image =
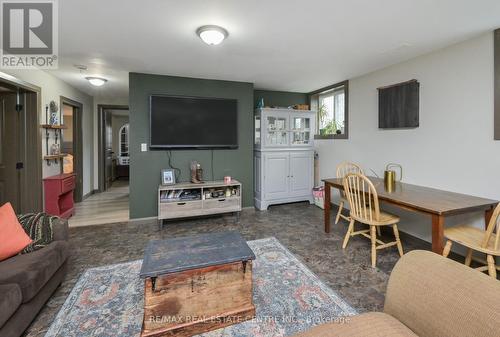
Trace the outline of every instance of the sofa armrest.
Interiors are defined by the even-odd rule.
[[[436,337],[469,336],[498,336],[500,329],[500,282],[478,271],[459,263],[428,251],[413,251],[403,256],[393,269],[388,284],[385,303],[384,312],[393,316],[408,327],[419,336]]]
[[[67,241],[68,239],[68,221],[64,219],[60,218],[57,218],[53,223],[53,240],[56,241]]]

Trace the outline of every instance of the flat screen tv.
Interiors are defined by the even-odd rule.
[[[157,149],[189,149],[238,148],[237,99],[226,99],[180,96],[150,95],[150,148]]]
[[[379,88],[379,128],[384,129],[415,128],[419,126],[419,82],[416,80],[411,80],[409,81],[385,87]]]

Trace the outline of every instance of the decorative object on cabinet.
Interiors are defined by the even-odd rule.
[[[195,184],[199,184],[203,183],[203,169],[202,169],[200,164],[196,161],[192,161],[190,165],[191,177],[191,182]]]
[[[161,172],[161,177],[162,185],[170,185],[175,184],[175,174],[173,169],[163,169]]]
[[[254,196],[255,207],[263,211],[270,205],[290,202],[305,201],[313,202],[312,190],[314,181],[313,176],[314,159],[313,138],[313,133],[315,129],[315,112],[309,110],[275,109],[264,108],[255,110],[254,135],[255,139],[254,164],[255,179]]]
[[[298,110],[309,110],[309,105],[305,104],[297,104],[293,106],[293,109]]]
[[[200,216],[237,212],[239,216],[242,207],[241,204],[242,187],[239,181],[233,179],[229,185],[222,181],[207,181],[202,185],[194,183],[180,183],[166,186],[160,185],[158,191],[158,215],[159,225],[161,226],[164,219],[171,219]],[[226,190],[230,190],[230,195],[226,196]]]
[[[66,219],[74,214],[74,202],[73,195],[76,184],[76,175],[72,173],[68,174],[61,174],[44,178],[45,212],[49,214],[58,216]]]

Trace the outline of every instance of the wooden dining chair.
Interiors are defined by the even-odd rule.
[[[350,162],[344,162],[337,166],[336,174],[337,178],[344,178],[347,174],[352,173],[357,173],[364,174],[362,168],[358,165],[354,163]],[[338,212],[336,216],[335,223],[336,224],[338,223],[341,217],[349,222],[350,218],[342,214],[342,211],[344,207],[344,203],[348,201],[347,200],[343,191],[340,191],[340,200]]]
[[[495,264],[495,257],[500,255],[499,239],[500,237],[499,217],[500,213],[500,202],[496,207],[485,231],[476,227],[470,226],[461,226],[451,227],[444,230],[444,235],[447,241],[443,251],[443,256],[446,257],[449,255],[453,242],[455,242],[466,247],[467,249],[467,254],[465,260],[465,265],[470,266],[472,259],[473,250],[475,251],[486,254],[486,261],[474,259],[474,260],[483,264],[484,265],[477,268],[476,269],[480,271],[487,271],[490,276],[496,279],[497,271],[500,267]],[[496,228],[496,235],[494,232]]]
[[[350,208],[350,220],[349,227],[344,239],[342,248],[345,249],[351,236],[361,235],[371,239],[371,259],[372,267],[376,267],[376,260],[377,250],[397,245],[400,256],[403,256],[403,250],[398,231],[397,225],[400,221],[400,217],[381,211],[379,205],[378,195],[372,182],[365,176],[359,173],[349,173],[344,177],[343,182],[344,189]],[[392,226],[395,238],[395,241],[386,243],[377,238],[377,229],[383,226]],[[354,231],[354,225],[355,221],[369,225],[369,229]]]

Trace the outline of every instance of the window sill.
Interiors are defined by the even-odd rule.
[[[314,139],[316,140],[320,140],[337,139],[348,139],[348,135],[346,134],[329,134],[327,135],[314,135]]]

